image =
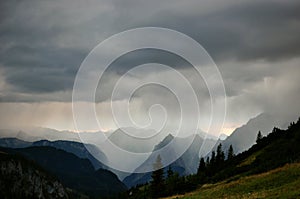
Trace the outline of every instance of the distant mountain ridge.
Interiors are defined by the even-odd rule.
[[[95,138],[99,132],[93,133],[81,133],[79,134],[67,131],[59,131],[52,129],[35,127],[33,128],[26,128],[20,131],[13,131],[0,129],[0,137],[5,137],[9,135],[13,135],[22,140],[9,141],[7,138],[0,138],[0,146],[16,148],[19,148],[31,146],[50,146],[70,152],[82,158],[88,158],[92,163],[95,169],[102,168],[108,169],[117,174],[120,179],[123,179],[127,176],[131,175],[131,173],[122,172],[108,167],[106,165],[109,160],[102,151],[90,144],[85,144],[85,148],[81,142],[79,135],[83,137],[83,140],[91,140],[99,145],[101,149],[101,143],[97,142]],[[163,142],[157,138],[154,138],[150,140],[136,139],[121,131],[123,130],[119,129],[115,131],[107,134],[109,140],[119,147],[134,152],[151,152],[156,147],[166,142],[167,137],[172,135],[170,134],[163,138]],[[218,138],[208,134],[198,129],[197,133],[197,137],[206,138],[205,146],[201,148],[202,154],[199,154],[200,149],[197,144],[188,150],[185,154],[183,158],[185,161],[177,160],[176,165],[172,165],[182,174],[188,174],[196,172],[197,165],[191,162],[192,157],[197,161],[199,155],[206,155],[212,147],[212,143]],[[137,135],[141,134],[145,136],[149,135],[154,132],[150,131],[142,131],[128,127],[123,129],[133,132]],[[177,144],[173,145],[179,150],[183,143],[178,140],[184,140],[184,138],[176,138]],[[96,153],[98,158],[102,161],[101,163],[93,156]],[[70,140],[56,140],[60,138],[68,139]],[[175,150],[169,154],[175,154]],[[92,156],[89,151],[93,152]],[[131,167],[134,169],[139,169],[137,168]],[[149,157],[150,160],[153,157]],[[27,142],[22,142],[24,140]],[[86,146],[88,150],[85,149]]]
[[[208,153],[214,145],[216,140],[207,139],[205,140],[198,135],[187,137],[189,138],[176,138],[169,134],[166,138],[154,147],[154,152],[162,148],[172,141],[174,141],[174,148],[171,148],[165,153],[171,155],[176,155],[176,151],[180,146],[184,145],[189,142],[189,139],[193,139],[190,145],[187,149],[179,158],[169,165],[172,169],[181,175],[187,175],[192,174],[197,172],[198,164],[200,159],[199,154],[200,150],[204,148],[208,150],[201,152],[204,154]],[[151,180],[151,172],[142,172],[140,171],[152,169],[154,163],[156,159],[156,153],[153,153],[141,166],[137,168],[135,172],[125,178],[123,181],[129,188],[138,184],[143,184]]]
[[[55,141],[60,140],[65,140],[69,141],[82,142],[95,145],[99,144],[99,142],[96,138],[101,134],[105,134],[109,137],[109,133],[101,132],[102,131],[94,132],[80,132],[64,131],[60,131],[53,129],[41,127],[15,127],[17,128],[9,129],[0,129],[0,138],[9,138],[7,137],[17,138],[24,141],[33,142],[41,140]]]
[[[0,146],[4,147],[13,148],[23,148],[31,146],[49,146],[69,152],[74,154],[81,158],[86,158],[90,160],[93,165],[95,169],[104,168],[106,168],[106,166],[100,162],[93,156],[91,155],[89,151],[93,151],[99,155],[98,157],[102,157],[102,161],[107,159],[104,153],[102,152],[96,147],[90,144],[84,144],[72,141],[68,141],[62,140],[54,141],[42,140],[34,142],[28,142],[21,140],[17,138],[0,138]]]
[[[17,138],[14,138],[11,137],[7,138],[0,138],[0,145],[1,147],[14,148],[23,148],[31,146],[34,143],[30,142],[24,141]]]
[[[81,158],[86,158],[90,160],[93,165],[95,169],[104,168],[106,168],[106,166],[97,160],[89,151],[93,151],[93,152],[98,154],[98,157],[101,157],[101,160],[107,160],[107,158],[103,152],[101,151],[96,147],[90,144],[84,144],[76,142],[60,140],[56,141],[40,140],[41,141],[34,142],[33,141],[32,146],[50,146],[55,148],[64,150],[64,151],[72,153],[76,155]]]

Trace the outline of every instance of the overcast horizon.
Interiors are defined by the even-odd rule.
[[[218,67],[224,82],[227,102],[227,111],[223,128],[214,135],[223,133],[229,135],[236,128],[246,123],[250,119],[264,112],[269,112],[280,115],[288,121],[291,117],[300,116],[300,12],[300,2],[295,0],[287,1],[274,0],[256,1],[237,1],[233,0],[219,1],[201,1],[191,0],[182,2],[178,0],[154,1],[122,0],[94,0],[82,1],[78,0],[48,1],[31,0],[21,1],[14,0],[0,2],[0,112],[0,127],[32,125],[62,130],[75,131],[72,110],[72,92],[76,74],[81,64],[90,51],[102,41],[117,33],[133,28],[146,27],[162,27],[182,32],[195,40],[205,48]],[[86,118],[79,131],[112,131],[118,128],[111,116],[109,96],[115,83],[124,73],[138,65],[155,62],[168,65],[191,79],[191,84],[197,87],[196,94],[200,102],[199,107],[202,112],[201,128],[205,131],[209,122],[209,109],[210,97],[204,81],[195,74],[189,63],[171,53],[155,50],[148,49],[129,53],[116,60],[110,67],[101,81],[102,90],[96,94],[96,105],[97,115],[101,116],[103,125],[101,129]],[[178,105],[176,99],[165,90],[150,86],[136,91],[132,103],[133,117],[143,124],[149,120],[148,110],[154,102],[164,104],[169,112],[171,131],[178,122]],[[135,83],[137,79],[149,79],[170,76],[171,70],[153,70],[150,66],[149,70],[143,71],[137,76],[127,76],[125,89]],[[113,103],[117,106],[126,106],[122,92]],[[84,109],[85,102],[77,102]],[[153,115],[161,120],[161,115]]]

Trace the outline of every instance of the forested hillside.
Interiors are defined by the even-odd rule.
[[[257,138],[256,143],[248,150],[236,155],[234,153],[234,146],[230,147],[226,154],[228,154],[226,157],[221,144],[218,146],[216,151],[212,151],[211,155],[205,160],[201,157],[197,174],[181,177],[175,172],[170,167],[165,174],[164,169],[160,169],[152,173],[152,179],[149,183],[135,187],[128,191],[127,197],[132,198],[141,198],[144,196],[148,196],[145,198],[156,198],[170,195],[183,194],[200,187],[204,188],[207,184],[223,182],[228,183],[243,179],[248,176],[257,175],[261,173],[267,172],[285,165],[300,162],[300,118],[296,123],[292,122],[286,130],[282,130],[278,128],[274,127],[271,133],[270,133],[265,137],[262,136],[261,132],[257,132]],[[299,164],[295,164],[295,175],[282,179],[281,184],[289,183],[299,177]]]

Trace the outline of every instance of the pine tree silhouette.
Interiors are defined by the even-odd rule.
[[[234,153],[232,145],[231,144],[228,150],[227,160],[231,160],[234,156]]]
[[[154,170],[151,175],[152,179],[150,186],[151,194],[153,198],[157,198],[164,195],[165,189],[164,174],[163,167],[160,155],[158,155],[156,159],[156,161],[153,165],[153,168]]]
[[[256,142],[258,144],[261,140],[263,136],[262,135],[261,131],[258,131]]]

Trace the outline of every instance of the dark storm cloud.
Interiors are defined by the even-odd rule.
[[[130,69],[136,66],[147,63],[158,63],[162,64],[167,65],[174,68],[178,68],[192,66],[186,60],[179,56],[173,53],[162,50],[156,49],[143,49],[139,50],[135,50],[125,54],[125,55],[121,56],[112,63],[108,69],[108,71],[115,71],[119,74],[121,75],[128,71]]]
[[[234,7],[227,10],[222,17],[226,20],[235,20],[240,22],[244,31],[240,33],[244,36],[242,41],[232,53],[236,53],[239,59],[253,60],[254,59],[265,59],[272,60],[285,59],[299,56],[300,50],[300,38],[299,40],[300,28],[299,24],[300,22],[300,1],[292,2],[294,1],[288,2],[280,1],[271,3],[263,2],[252,4]]]
[[[249,2],[229,1],[195,1],[191,0],[183,3],[179,1],[152,2],[128,1],[89,1],[85,3],[78,1],[62,1],[58,2],[29,0],[25,2],[19,1],[1,1],[0,6],[0,65],[5,81],[11,86],[10,93],[2,92],[1,99],[6,100],[18,96],[22,98],[18,93],[29,93],[42,94],[71,91],[76,73],[83,59],[94,46],[110,35],[129,28],[147,26],[160,26],[174,29],[187,34],[204,46],[220,67],[229,95],[234,96],[241,94],[242,87],[250,86],[266,77],[275,74],[278,68],[267,69],[253,68],[246,69],[248,76],[244,76],[243,62],[254,62],[261,59],[274,62],[300,56],[300,11],[300,1],[253,1]],[[169,65],[179,69],[187,66],[186,62],[167,52],[146,50],[147,51],[130,53],[115,62],[105,78],[111,82],[129,69],[137,65],[150,62],[156,62]],[[237,60],[233,67],[221,65],[228,60]],[[71,100],[70,97],[60,100]],[[111,86],[105,88],[110,90]],[[48,98],[56,100],[58,98]],[[252,64],[244,64],[248,66]]]
[[[300,41],[299,37],[300,33],[300,1],[254,1],[250,2],[236,3],[224,8],[215,10],[204,14],[200,12],[192,12],[181,15],[175,12],[169,12],[164,10],[159,13],[155,17],[148,20],[146,25],[156,25],[175,29],[184,32],[191,36],[204,46],[211,55],[218,60],[231,59],[236,59],[244,61],[249,61],[259,59],[266,59],[271,61],[299,56],[300,50]],[[200,2],[196,6],[201,6]]]
[[[1,64],[6,69],[5,78],[8,83],[14,85],[18,91],[26,92],[41,93],[72,89],[75,76],[80,64],[86,55],[86,53],[73,49],[62,49],[43,47],[36,48],[29,46],[15,46],[0,54]]]
[[[115,60],[107,69],[104,76],[102,76],[97,89],[103,91],[96,93],[96,97],[98,101],[103,101],[107,100],[111,96],[115,86],[120,76],[122,76],[131,69],[137,66],[148,63],[157,63],[169,66],[172,68],[179,69],[185,68],[185,69],[189,68],[191,70],[195,70],[189,62],[181,57],[173,53],[162,50],[154,49],[144,49],[140,50],[137,50],[129,52]],[[166,69],[162,69],[161,71],[150,71],[149,69],[145,75],[151,75],[151,73],[157,73],[162,72]],[[136,78],[134,75],[129,73],[133,79]],[[187,79],[190,77],[186,77]],[[184,75],[186,74],[181,74]]]
[[[72,90],[76,73],[82,61],[87,55],[94,45],[101,41],[100,36],[100,32],[105,32],[102,28],[108,30],[103,21],[102,15],[106,13],[110,8],[106,8],[104,3],[100,8],[99,3],[95,2],[95,9],[93,5],[87,6],[87,2],[75,1],[64,1],[58,2],[29,0],[27,1],[1,1],[0,4],[0,68],[2,77],[10,89],[2,89],[0,97],[0,101],[35,101],[46,100],[47,93],[59,96],[55,97],[48,96],[48,100],[71,101],[70,91]],[[85,9],[81,9],[83,4],[90,8],[88,14]],[[69,96],[64,95],[57,95],[57,92],[68,92]],[[31,93],[33,96],[23,96]],[[105,19],[109,23],[110,19]]]
[[[79,66],[85,57],[100,42],[112,35],[128,29],[147,26],[157,26],[174,29],[190,36],[201,44],[214,59],[221,72],[227,92],[227,118],[234,126],[238,126],[259,113],[272,110],[282,113],[292,113],[299,114],[300,82],[299,76],[300,50],[300,0],[258,0],[248,1],[228,0],[224,1],[214,0],[189,0],[185,1],[175,0],[153,0],[149,1],[133,0],[62,0],[58,1],[44,0],[9,0],[0,2],[0,111],[0,125],[21,123],[50,126],[63,129],[72,128],[72,109],[71,104],[74,79]],[[155,62],[171,66],[187,77],[196,88],[197,95],[205,116],[208,111],[210,98],[204,81],[196,75],[188,63],[171,53],[150,49],[128,53],[116,60],[106,72],[96,96],[102,117],[110,118],[110,104],[107,100],[120,76],[136,65]],[[144,118],[146,109],[153,102],[152,98],[167,105],[170,109],[178,108],[178,104],[169,100],[163,89],[145,88],[134,94],[136,103],[132,106],[137,112],[137,117]],[[155,71],[147,70],[138,77],[129,75],[126,84],[120,86],[125,90],[136,83],[138,78],[173,78],[169,70]],[[113,121],[108,121],[107,130],[116,128]],[[124,93],[119,94],[117,104],[125,106],[121,101]],[[91,119],[87,118],[87,125]],[[70,119],[69,125],[65,122]],[[34,117],[29,117],[34,112]],[[182,82],[178,82],[179,88]]]

